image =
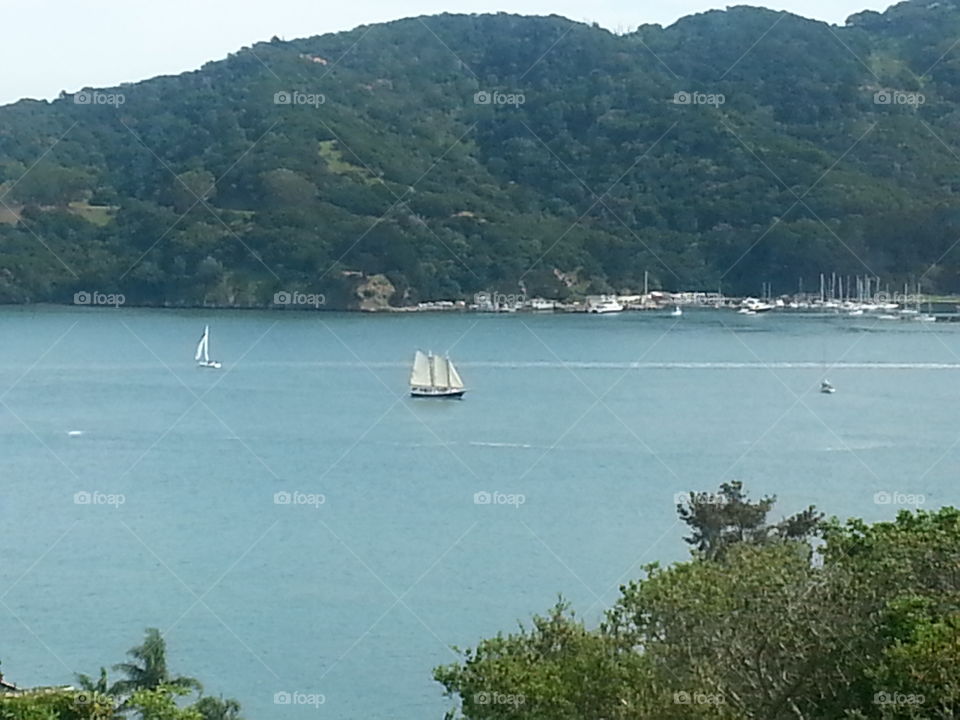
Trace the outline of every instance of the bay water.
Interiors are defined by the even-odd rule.
[[[880,520],[906,509],[957,504],[960,325],[880,321],[866,317],[741,316],[722,310],[609,315],[346,314],[301,312],[180,311],[41,307],[0,310],[0,451],[4,460],[0,504],[0,608],[4,629],[0,656],[6,678],[25,686],[71,683],[74,675],[121,661],[149,625],[166,634],[171,670],[203,679],[208,693],[238,698],[247,718],[314,717],[414,720],[439,719],[451,704],[431,678],[432,667],[457,659],[450,646],[468,647],[550,608],[561,593],[591,625],[646,563],[687,558],[675,495],[741,479],[753,495],[776,494],[778,517],[814,504],[830,515]],[[469,389],[463,401],[408,398],[409,365],[416,348],[450,353]],[[192,354],[205,324],[211,326],[211,357],[224,363],[220,371],[196,369]],[[839,389],[833,396],[817,392],[825,376]]]

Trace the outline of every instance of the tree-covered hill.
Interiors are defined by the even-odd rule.
[[[377,276],[394,306],[495,290],[562,297],[577,292],[639,289],[647,271],[654,287],[756,292],[764,281],[786,293],[802,278],[812,288],[820,272],[879,276],[896,287],[922,280],[925,291],[960,292],[960,206],[953,194],[960,180],[960,1],[921,1],[853,16],[843,28],[758,8],[740,7],[685,18],[671,27],[643,26],[624,36],[557,17],[446,15],[411,19],[301,40],[263,42],[191,73],[61,96],[53,102],[23,101],[0,109],[0,302],[67,301],[80,289],[123,293],[129,303],[266,305],[279,289],[324,293],[333,307],[356,306],[364,278]]]

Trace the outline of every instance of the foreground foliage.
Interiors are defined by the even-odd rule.
[[[629,720],[705,718],[775,720],[805,720],[843,718],[919,718],[944,720],[960,713],[960,512],[948,507],[938,512],[902,512],[895,521],[868,525],[856,519],[845,524],[833,520],[821,527],[823,543],[776,537],[776,525],[727,545],[721,557],[696,549],[691,560],[666,568],[648,566],[645,578],[621,587],[621,596],[598,629],[587,629],[563,603],[518,633],[492,638],[463,653],[463,661],[435,670],[435,677],[459,703],[455,715],[472,720],[578,720],[586,717]],[[762,512],[756,528],[764,526],[767,502],[751,504],[740,493],[740,501]]]
[[[242,720],[239,703],[235,700],[202,695],[201,684],[194,678],[170,674],[167,668],[165,639],[156,628],[147,628],[143,643],[128,650],[129,661],[113,666],[125,676],[111,685],[106,669],[101,666],[97,680],[85,674],[76,675],[78,688],[46,688],[26,689],[16,694],[0,694],[0,720],[158,720]],[[191,702],[189,696],[195,692],[201,694]]]

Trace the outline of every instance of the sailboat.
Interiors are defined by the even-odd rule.
[[[425,354],[418,349],[415,354],[410,380],[411,392],[412,397],[428,397],[459,398],[463,396],[466,391],[464,384],[451,360],[445,356],[436,356],[431,353]]]
[[[820,393],[825,394],[832,394],[836,392],[834,387],[828,380],[824,379],[821,384],[820,389]]]
[[[680,317],[684,314],[682,310],[679,306],[675,306],[674,310],[670,313],[672,317]]]
[[[209,326],[205,326],[205,329],[196,349],[195,358],[198,367],[202,368],[219,369],[222,367],[220,361],[211,361],[209,357]]]

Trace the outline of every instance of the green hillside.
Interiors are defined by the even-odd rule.
[[[777,292],[793,291],[800,277],[812,288],[822,271],[877,276],[896,286],[922,279],[925,292],[960,292],[960,207],[953,192],[960,181],[960,3],[923,1],[856,15],[843,28],[758,8],[739,7],[685,18],[671,27],[645,26],[625,36],[555,17],[445,15],[411,19],[308,39],[260,43],[191,73],[0,107],[0,302],[68,301],[78,289],[123,292],[130,304],[265,306],[279,289],[324,293],[331,307],[355,307],[364,277],[385,276],[394,306],[496,290],[561,297],[576,292],[639,289],[646,270],[654,287],[756,293],[765,281]]]

